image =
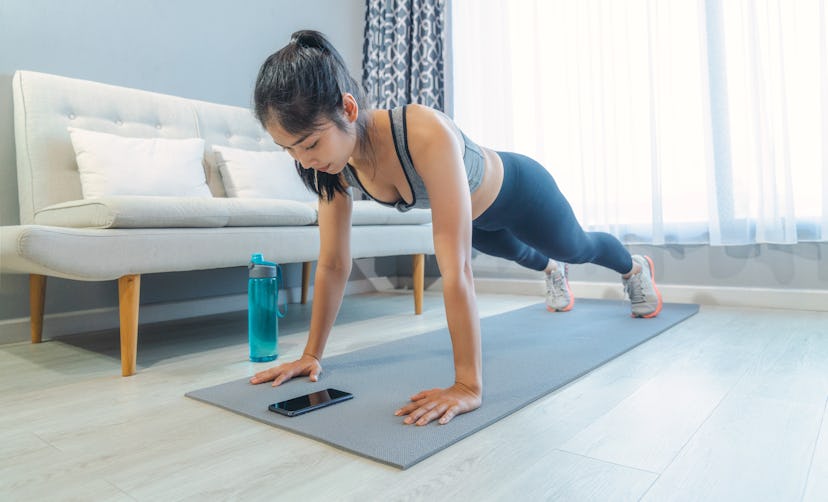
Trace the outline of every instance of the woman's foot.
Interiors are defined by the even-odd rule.
[[[622,277],[622,281],[625,291],[631,302],[632,317],[650,318],[656,317],[662,309],[662,297],[656,286],[654,278],[654,266],[652,260],[647,256],[633,255],[633,273],[627,278]]]
[[[555,262],[551,262],[550,267],[546,274],[546,302],[547,310],[554,312],[563,312],[571,310],[574,304],[574,297],[568,283],[568,265]]]

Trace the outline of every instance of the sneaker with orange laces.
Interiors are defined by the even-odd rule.
[[[628,279],[622,279],[625,291],[631,302],[632,317],[649,318],[656,317],[662,309],[662,298],[660,293],[657,288],[654,278],[654,265],[651,258],[647,256],[632,255],[633,262],[641,265],[641,271],[633,275]]]

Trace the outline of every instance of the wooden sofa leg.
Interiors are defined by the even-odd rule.
[[[47,276],[35,274],[30,274],[29,278],[30,294],[30,319],[31,339],[32,343],[40,343],[42,339],[46,284]]]
[[[139,302],[140,296],[140,275],[126,275],[118,279],[119,290],[120,336],[122,376],[130,376],[134,374],[136,369]]]
[[[306,304],[308,295],[309,286],[311,271],[311,262],[303,262],[302,267],[302,279],[301,300],[301,304]]]
[[[414,294],[415,314],[420,315],[422,312],[424,289],[424,268],[425,254],[418,254],[413,256],[413,276]]]

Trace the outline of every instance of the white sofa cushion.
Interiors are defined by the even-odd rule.
[[[280,199],[254,199],[224,198],[219,200],[227,208],[228,216],[227,226],[232,227],[257,226],[287,226],[310,225],[317,222],[317,212],[306,204],[297,201]]]
[[[427,209],[415,208],[405,212],[398,211],[394,208],[382,205],[372,200],[354,200],[351,221],[352,226],[389,225],[417,225],[431,223],[431,210]],[[318,202],[307,203],[311,207],[318,212]]]
[[[233,147],[237,149],[257,151],[280,151],[268,133],[257,120],[249,107],[232,106],[195,100],[190,100],[197,122],[198,137],[204,138],[207,144],[205,155],[205,168],[208,184],[215,197],[225,197],[226,193],[218,166],[216,162],[213,146]]]
[[[36,211],[35,224],[79,228],[164,228],[246,226],[293,226],[313,224],[316,220],[316,212],[305,204],[294,201],[262,199],[238,199],[187,197],[129,196],[121,196],[65,202]]]
[[[428,209],[423,209],[415,208],[403,213],[395,209],[370,200],[359,200],[353,202],[352,221],[352,225],[356,226],[369,225],[410,225],[429,223],[431,222],[431,211]]]
[[[84,199],[90,199],[108,196],[137,195],[154,196],[213,197],[206,183],[203,164],[204,140],[199,138],[174,139],[168,138],[135,138],[69,127],[68,129],[76,156]]]
[[[223,146],[213,145],[214,160],[218,167],[228,197],[247,198],[264,198],[287,199],[308,202],[315,201],[318,197],[306,188],[296,171],[294,161],[288,153],[281,151],[246,150]]]

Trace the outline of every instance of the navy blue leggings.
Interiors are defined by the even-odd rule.
[[[507,259],[531,269],[541,271],[547,267],[549,258],[567,263],[593,263],[612,269],[621,274],[627,274],[632,268],[632,257],[615,236],[602,232],[585,232],[578,222],[568,202],[562,194],[550,173],[533,159],[519,154],[503,152],[498,152],[504,166],[504,178],[501,190],[493,204],[481,215],[473,221],[472,246],[485,254]]]

